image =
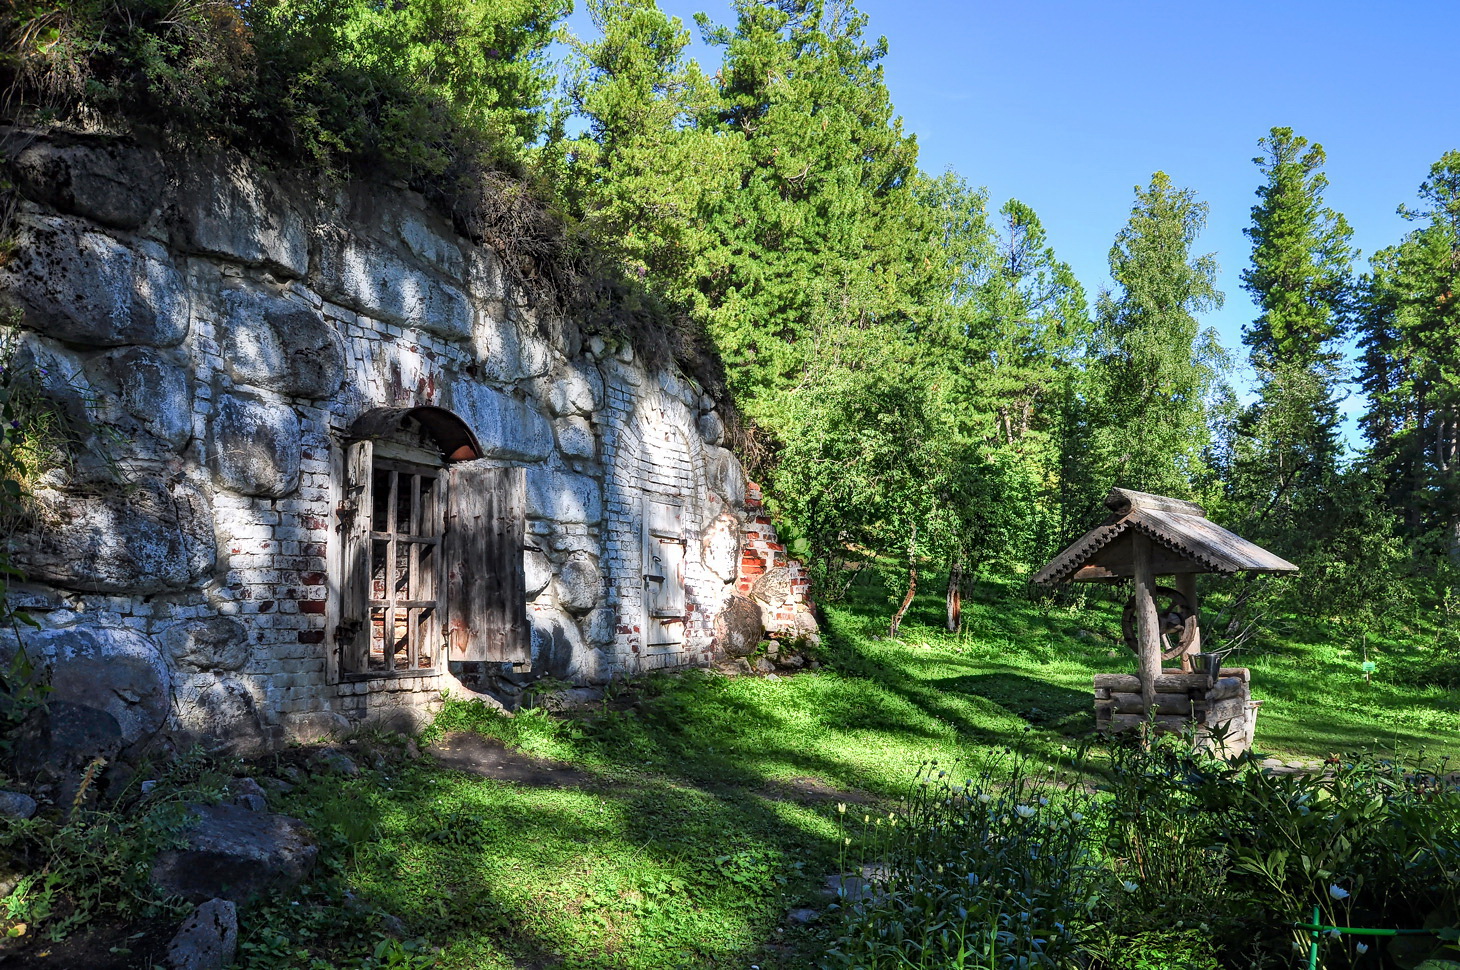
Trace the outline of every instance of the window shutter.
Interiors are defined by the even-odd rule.
[[[367,666],[371,630],[368,606],[370,590],[370,533],[373,502],[372,491],[373,441],[364,440],[349,443],[346,447],[344,492],[339,527],[342,543],[342,565],[340,617],[336,638],[340,651],[340,671],[345,674],[364,672]]]
[[[447,465],[449,506],[445,535],[449,660],[456,661],[522,664],[531,662],[530,639],[527,621],[523,553],[525,541],[525,473],[523,468],[492,468],[477,460]]]
[[[685,542],[682,523],[683,511],[680,506],[646,499],[644,518],[645,609],[648,616],[648,642],[649,646],[675,644],[683,641],[682,623],[686,608],[684,581]]]

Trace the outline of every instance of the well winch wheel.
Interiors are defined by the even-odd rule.
[[[1182,656],[1197,641],[1198,623],[1196,612],[1186,597],[1178,591],[1168,587],[1158,586],[1152,591],[1157,613],[1162,661],[1171,660]],[[1125,643],[1134,652],[1138,651],[1137,634],[1136,601],[1133,594],[1125,605],[1122,617],[1122,631]]]

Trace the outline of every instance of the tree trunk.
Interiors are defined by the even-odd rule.
[[[952,633],[958,633],[961,628],[961,604],[963,573],[963,568],[961,564],[955,563],[950,567],[946,595],[947,619],[947,630]]]
[[[906,594],[890,623],[890,638],[897,638],[900,625],[913,600],[916,589],[917,575],[915,555],[916,529],[915,526],[910,535],[908,550],[909,555],[908,586]]]
[[[1151,721],[1155,714],[1156,679],[1161,675],[1161,654],[1159,634],[1159,622],[1153,597],[1155,579],[1152,568],[1152,542],[1145,534],[1136,533],[1133,537],[1133,582],[1137,624],[1137,648],[1144,713],[1148,723],[1141,730],[1148,730],[1154,725]]]

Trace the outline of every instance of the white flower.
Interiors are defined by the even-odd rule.
[[[1337,939],[1341,936],[1341,932],[1336,928],[1329,928],[1324,934],[1333,939]]]
[[[1070,817],[1072,821],[1077,823],[1084,820],[1084,816],[1079,812],[1077,811],[1072,813]]]
[[[1347,898],[1351,895],[1348,891],[1333,883],[1329,888],[1329,895],[1335,900],[1342,900]]]
[[[1356,951],[1361,955],[1367,952],[1369,948],[1367,944],[1361,943],[1356,943],[1355,946]]]
[[[847,809],[846,803],[842,803],[838,802],[837,805],[837,812],[840,814],[845,814]]]
[[[978,796],[978,799],[980,803],[986,804],[990,802],[991,798],[989,794],[981,792]]]
[[[1041,807],[1049,805],[1049,799],[1041,796],[1038,800],[1039,804]]]
[[[1014,811],[1022,818],[1028,818],[1032,817],[1037,813],[1037,809],[1033,807],[1024,805],[1016,805]]]
[[[1122,881],[1122,888],[1129,893],[1135,893],[1139,887],[1137,883],[1130,881]]]

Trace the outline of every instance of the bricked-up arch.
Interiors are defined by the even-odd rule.
[[[475,435],[462,419],[441,407],[379,408],[366,412],[351,425],[345,451],[344,501],[340,510],[343,544],[340,621],[336,634],[341,675],[346,678],[417,676],[424,670],[436,674],[449,665],[455,672],[483,674],[530,661],[522,558],[525,518],[524,469],[495,467],[484,461]]]

